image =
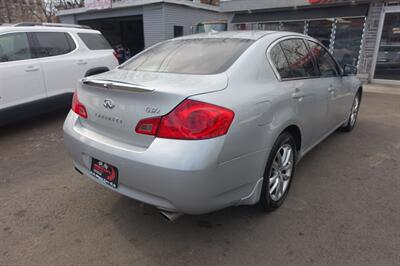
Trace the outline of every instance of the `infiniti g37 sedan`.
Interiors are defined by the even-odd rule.
[[[350,132],[355,125],[362,95],[361,83],[354,75],[354,67],[348,66],[342,69],[324,46],[314,39],[300,34],[284,32],[226,32],[195,35],[166,41],[149,48],[114,70],[81,80],[73,98],[72,109],[64,124],[65,144],[77,170],[99,183],[119,193],[156,207],[168,218],[172,219],[181,214],[202,214],[230,206],[259,204],[265,211],[274,210],[281,205],[287,196],[294,173],[296,163],[310,150],[337,129]]]

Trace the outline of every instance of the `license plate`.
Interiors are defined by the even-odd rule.
[[[90,173],[95,177],[111,187],[116,188],[118,187],[118,169],[114,166],[112,165],[93,158],[92,160]]]

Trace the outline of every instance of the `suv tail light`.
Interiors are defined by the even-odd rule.
[[[136,133],[156,136],[161,138],[195,140],[206,139],[218,137],[226,134],[234,117],[234,112],[228,109],[218,106],[198,101],[188,99],[184,101],[168,114],[164,116],[144,119],[139,122],[136,128]]]
[[[113,51],[113,55],[115,58],[116,59],[119,61],[117,52],[115,51]]]
[[[72,111],[79,115],[81,117],[87,119],[88,117],[87,110],[86,112],[86,107],[81,103],[80,103],[77,95],[77,91],[75,91],[73,95],[72,106]]]

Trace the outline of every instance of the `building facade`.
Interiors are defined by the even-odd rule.
[[[341,65],[350,64],[358,67],[358,75],[363,81],[393,84],[400,84],[400,0],[267,0],[166,0],[86,0],[87,7],[64,11],[60,12],[61,22],[88,25],[101,31],[114,46],[120,44],[129,48],[135,53],[158,42],[175,37],[192,33],[192,27],[201,22],[210,21],[224,21],[228,23],[228,30],[280,30],[297,32],[306,34],[316,38],[326,45],[337,60]]]
[[[316,38],[326,45],[340,64],[350,64],[358,67],[358,76],[364,81],[395,84],[400,84],[400,1],[336,0],[291,0],[287,1],[275,0],[221,0],[221,12],[228,14],[229,30],[279,30],[299,32]]]
[[[0,24],[7,23],[13,23],[27,21],[32,22],[30,21],[38,22],[43,21],[45,18],[43,10],[42,0],[0,0]]]
[[[203,21],[218,20],[226,20],[226,16],[219,12],[219,7],[214,5],[204,4],[200,1],[174,0],[112,0],[105,1],[99,9],[93,6],[61,11],[59,15],[62,23],[66,23],[87,25],[102,32],[113,47],[123,47],[130,50],[132,55],[156,43],[179,36],[191,34],[193,26]],[[215,1],[210,1],[210,3],[215,3]]]

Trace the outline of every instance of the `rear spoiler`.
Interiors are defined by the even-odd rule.
[[[140,85],[129,83],[118,81],[99,79],[83,79],[82,82],[85,85],[106,89],[115,90],[121,90],[133,92],[151,92],[155,90],[141,85]]]

